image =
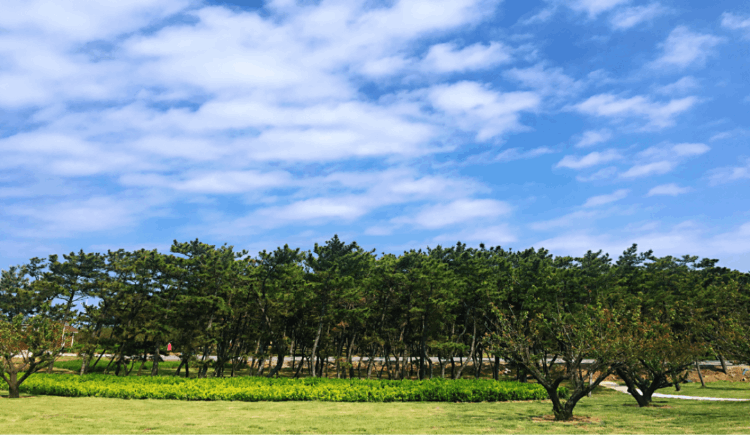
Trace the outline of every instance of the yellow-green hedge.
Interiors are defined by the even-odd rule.
[[[217,400],[252,401],[265,401],[314,400],[344,402],[441,401],[456,402],[470,402],[548,399],[547,392],[538,384],[481,380],[454,380],[436,379],[420,381],[396,381],[307,378],[299,379],[246,377],[191,379],[170,376],[148,377],[120,377],[94,374],[85,376],[48,374],[36,374],[21,384],[21,391],[26,393],[75,397],[87,396],[132,399]],[[565,395],[567,391],[561,387],[561,394]]]

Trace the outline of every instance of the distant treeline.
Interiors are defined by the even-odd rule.
[[[99,361],[101,353],[113,354],[112,371],[119,374],[128,359],[165,354],[168,343],[182,358],[181,370],[206,376],[213,365],[213,376],[233,375],[235,367],[250,363],[254,375],[276,376],[285,360],[294,359],[294,376],[321,376],[326,369],[337,377],[380,377],[389,379],[475,376],[486,363],[498,378],[499,357],[518,367],[522,376],[533,376],[550,391],[556,390],[561,376],[575,383],[569,403],[590,387],[581,359],[594,359],[602,365],[589,368],[617,374],[644,390],[643,379],[659,388],[679,381],[686,368],[698,358],[719,356],[723,360],[748,361],[750,274],[717,266],[717,260],[694,257],[656,257],[633,246],[616,259],[592,250],[579,257],[553,256],[545,249],[516,251],[495,247],[470,248],[464,244],[378,256],[354,243],[344,243],[337,236],[308,252],[286,246],[254,257],[225,245],[218,247],[198,242],[174,243],[168,255],[153,251],[111,251],[106,254],[82,252],[33,260],[3,272],[0,287],[0,314],[9,321],[18,315],[31,317],[38,313],[79,328],[75,349],[86,357],[82,372]],[[375,358],[383,358],[382,371],[373,372]],[[94,300],[97,304],[75,309],[81,302]],[[270,356],[277,356],[275,365],[266,367]],[[335,364],[328,368],[328,357],[335,357]],[[153,373],[158,373],[158,356],[153,365]]]

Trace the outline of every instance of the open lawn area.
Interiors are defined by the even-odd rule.
[[[482,403],[343,403],[321,402],[205,402],[161,400],[132,400],[97,398],[74,398],[45,396],[25,397],[15,400],[0,398],[0,432],[5,433],[420,433],[750,433],[750,403],[703,402],[658,398],[650,408],[638,408],[631,396],[600,388],[593,397],[584,399],[576,408],[577,421],[566,423],[550,422],[551,404],[547,401]],[[711,385],[711,391],[732,388],[738,384]],[[0,392],[0,396],[7,396],[7,392]]]
[[[657,391],[658,393],[706,397],[732,398],[743,399],[750,399],[750,382],[737,382],[718,381],[707,383],[704,389],[700,383],[690,383],[681,385],[681,391],[677,392],[674,388],[667,388]]]

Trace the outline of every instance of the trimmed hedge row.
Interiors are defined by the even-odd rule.
[[[548,398],[546,391],[538,384],[484,380],[455,380],[437,379],[418,381],[399,381],[310,378],[297,379],[279,378],[273,379],[253,377],[191,379],[170,376],[148,377],[121,377],[94,374],[85,376],[36,374],[20,385],[24,393],[77,397],[89,396],[130,399],[219,400],[242,401],[308,401],[313,400],[343,402],[393,402],[430,401],[453,402],[486,402],[520,400],[540,400]],[[563,396],[567,394],[567,390],[561,386],[560,391]]]

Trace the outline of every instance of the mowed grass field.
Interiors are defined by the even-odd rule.
[[[437,403],[433,402],[397,403],[266,402],[194,402],[163,400],[132,400],[97,398],[71,398],[46,396],[26,397],[16,400],[0,397],[0,433],[280,433],[750,433],[750,402],[704,402],[670,399],[656,399],[652,407],[638,408],[631,396],[600,388],[592,398],[584,398],[576,408],[577,421],[562,423],[551,421],[551,404],[547,401],[483,403]],[[723,385],[710,385],[711,391],[719,391]],[[736,384],[723,383],[729,388]],[[7,392],[0,392],[0,396],[7,396]]]
[[[702,397],[736,398],[741,399],[750,399],[750,382],[738,382],[718,381],[707,383],[705,389],[698,383],[681,384],[681,391],[677,392],[674,388],[670,388],[659,390],[658,393],[677,395],[682,395]]]

